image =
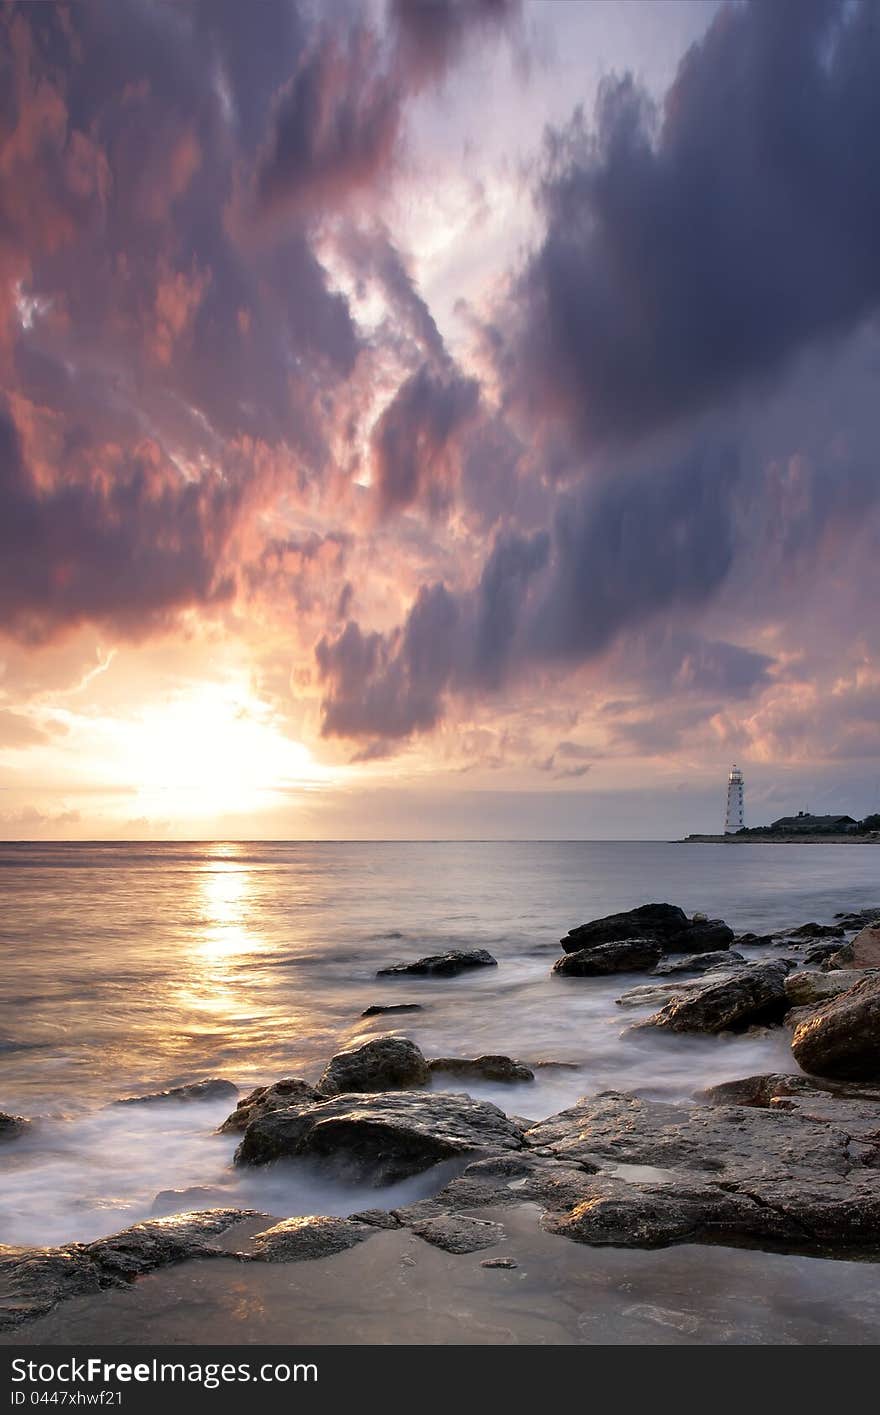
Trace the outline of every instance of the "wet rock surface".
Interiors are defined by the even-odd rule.
[[[787,997],[793,1006],[806,1006],[818,1004],[847,991],[861,979],[862,975],[858,970],[839,970],[827,973],[802,970],[793,973],[786,977],[784,985]]]
[[[458,1078],[482,1080],[497,1082],[529,1082],[535,1079],[533,1071],[522,1063],[507,1056],[486,1054],[475,1058],[445,1057],[432,1059],[429,1063],[431,1073],[440,1073]]]
[[[384,1005],[378,1004],[367,1007],[360,1015],[365,1018],[386,1014],[419,1012],[424,1010],[423,1005],[415,1003],[401,1003]]]
[[[729,968],[736,964],[745,962],[743,955],[731,949],[719,950],[689,955],[663,957],[651,970],[652,976],[658,977],[675,976],[688,973],[704,974],[714,968],[721,967]]]
[[[374,1038],[336,1054],[327,1065],[318,1083],[317,1090],[325,1097],[351,1092],[363,1093],[415,1088],[426,1085],[430,1078],[428,1064],[420,1049],[410,1040],[390,1034]]]
[[[679,1032],[718,1032],[746,1027],[753,1024],[780,1021],[789,1005],[784,984],[790,966],[784,959],[770,962],[747,964],[728,975],[713,979],[711,973],[699,984],[684,994],[674,997],[656,1013],[637,1025]]]
[[[237,1164],[265,1164],[285,1157],[303,1157],[322,1161],[330,1168],[374,1186],[393,1183],[429,1168],[440,1161],[474,1151],[520,1147],[523,1128],[490,1103],[444,1092],[392,1093],[374,1095],[342,1096],[297,1111],[277,1111],[255,1119],[248,1127],[234,1158]]]
[[[221,1133],[243,1133],[249,1123],[259,1116],[278,1110],[311,1103],[321,1099],[317,1090],[302,1078],[284,1078],[270,1085],[256,1088],[239,1102],[236,1108],[219,1128]]]
[[[445,1214],[412,1223],[410,1230],[425,1241],[450,1253],[462,1254],[482,1250],[496,1245],[505,1238],[504,1226],[492,1221],[455,1214]]]
[[[369,1238],[376,1230],[376,1226],[351,1218],[319,1216],[304,1216],[286,1219],[255,1235],[252,1241],[254,1257],[258,1260],[270,1262],[286,1262],[312,1260],[329,1256],[342,1252]]]
[[[831,962],[838,968],[852,967],[858,969],[869,969],[880,968],[880,924],[863,927],[850,942],[846,943],[832,955]]]
[[[238,1088],[232,1082],[219,1078],[207,1078],[200,1081],[140,1096],[126,1097],[113,1102],[113,1106],[149,1105],[182,1102],[211,1101],[221,1099],[229,1099],[238,1094]]]
[[[553,965],[552,972],[557,975],[582,977],[607,975],[622,972],[648,972],[662,955],[661,945],[654,939],[630,938],[623,940],[596,944],[576,951],[567,952]]]
[[[806,1072],[824,1076],[862,1080],[880,1079],[880,973],[867,973],[851,988],[842,994],[827,1001],[794,1029],[791,1045],[795,1060]]]
[[[402,962],[377,970],[377,976],[402,976],[406,975],[448,977],[455,976],[472,968],[497,966],[497,961],[485,948],[474,950],[452,950],[443,954],[427,956],[413,962]]]
[[[0,1111],[0,1143],[18,1138],[27,1132],[31,1126],[31,1122],[25,1118]]]
[[[0,1328],[9,1328],[50,1310],[59,1302],[73,1296],[96,1292],[108,1287],[126,1286],[135,1277],[186,1258],[218,1256],[221,1251],[209,1239],[250,1217],[259,1217],[255,1210],[217,1209],[203,1212],[192,1212],[170,1218],[149,1220],[93,1243],[44,1248],[0,1247]]]

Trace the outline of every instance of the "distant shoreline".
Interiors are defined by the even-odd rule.
[[[753,844],[851,844],[880,845],[880,834],[811,834],[806,832],[802,834],[754,834],[693,834],[671,843]]]

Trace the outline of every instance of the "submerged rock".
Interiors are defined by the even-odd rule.
[[[412,962],[395,964],[378,970],[377,976],[418,975],[450,977],[454,976],[466,970],[478,967],[497,967],[497,961],[485,948],[467,951],[451,950],[441,955],[431,955]]]
[[[317,1090],[301,1078],[284,1078],[271,1085],[257,1088],[239,1102],[236,1108],[218,1129],[222,1133],[243,1133],[250,1121],[271,1111],[311,1103],[321,1098]]]
[[[461,1254],[482,1250],[496,1245],[506,1237],[504,1228],[496,1222],[458,1214],[444,1214],[437,1217],[416,1221],[411,1224],[411,1231],[425,1241],[450,1253]]]
[[[784,937],[791,939],[826,939],[834,937],[842,937],[845,931],[842,923],[825,925],[815,922],[809,922],[797,927],[789,929],[784,931]]]
[[[780,1021],[789,1005],[784,985],[790,965],[783,959],[747,965],[714,980],[710,972],[702,983],[691,988],[686,994],[674,997],[658,1012],[636,1025],[640,1027],[652,1027],[679,1032],[718,1032],[745,1027],[752,1024]]]
[[[528,1082],[534,1080],[534,1072],[522,1063],[503,1055],[482,1055],[473,1059],[454,1057],[433,1058],[428,1064],[432,1073],[439,1072],[462,1078],[500,1082]]]
[[[331,1169],[377,1187],[409,1177],[441,1161],[472,1152],[520,1147],[523,1129],[491,1103],[442,1092],[393,1092],[379,1095],[341,1096],[300,1110],[276,1111],[257,1118],[249,1125],[234,1157],[237,1165],[262,1165],[287,1156],[323,1161]]]
[[[232,1082],[218,1078],[208,1078],[200,1081],[144,1095],[123,1098],[113,1102],[113,1106],[144,1105],[177,1102],[208,1101],[230,1098],[238,1093],[238,1089]]]
[[[424,1010],[423,1005],[412,1003],[399,1003],[401,1004],[379,1005],[372,1005],[366,1008],[360,1015],[365,1018],[380,1015],[398,1013],[409,1013]]]
[[[324,1097],[349,1092],[373,1092],[410,1089],[426,1085],[430,1077],[427,1061],[418,1047],[408,1039],[389,1034],[373,1038],[357,1046],[339,1052],[329,1062],[318,1083],[318,1090]]]
[[[843,994],[833,997],[797,1026],[792,1037],[792,1052],[799,1065],[807,1072],[825,1076],[869,1080],[880,1078],[880,973],[868,973]]]
[[[155,1197],[151,1209],[151,1217],[163,1217],[183,1214],[196,1209],[204,1210],[210,1207],[219,1206],[229,1199],[229,1193],[218,1187],[194,1186],[186,1189],[169,1189],[160,1191]]]
[[[133,1278],[186,1258],[219,1256],[222,1251],[208,1240],[245,1219],[261,1216],[255,1210],[217,1209],[156,1219],[152,1219],[92,1243],[43,1248],[0,1248],[0,1329],[11,1327],[48,1311],[67,1298],[127,1285]]]
[[[651,1247],[680,1242],[714,1241],[789,1248],[821,1253],[876,1249],[880,1217],[880,1150],[876,1136],[877,1107],[867,1115],[847,1102],[828,1099],[840,1121],[801,1110],[726,1105],[686,1108],[610,1092],[580,1103],[528,1131],[525,1140],[571,1165],[592,1169],[588,1194],[565,1213],[549,1212],[542,1223],[551,1231],[589,1244]]]
[[[602,976],[622,972],[647,972],[658,961],[662,953],[661,945],[655,939],[632,938],[597,944],[564,954],[553,966],[551,972],[565,976]]]
[[[15,1139],[27,1132],[31,1126],[31,1122],[25,1118],[0,1111],[0,1142]]]
[[[252,1241],[255,1259],[268,1262],[283,1262],[313,1260],[342,1252],[369,1238],[376,1230],[376,1226],[350,1218],[319,1216],[291,1217],[255,1235]]]
[[[758,935],[753,932],[747,932],[743,934],[735,936],[731,946],[738,949],[742,947],[763,947],[772,945],[775,940],[773,935]]]

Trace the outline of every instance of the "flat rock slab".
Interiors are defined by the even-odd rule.
[[[798,971],[786,977],[784,984],[786,994],[790,1002],[796,1006],[807,1006],[820,1003],[847,991],[862,979],[862,973],[855,969],[828,972]]]
[[[273,1112],[257,1118],[248,1127],[235,1155],[235,1164],[265,1164],[287,1156],[321,1160],[330,1168],[377,1187],[414,1175],[443,1160],[474,1151],[519,1148],[524,1129],[491,1103],[444,1092],[392,1093],[342,1096],[301,1109]]]
[[[439,1216],[414,1222],[411,1226],[412,1232],[425,1241],[450,1253],[463,1254],[493,1247],[506,1237],[504,1227],[496,1222],[458,1214],[444,1214]]]
[[[543,1221],[550,1230],[589,1244],[655,1246],[678,1242],[754,1243],[817,1252],[851,1251],[880,1252],[880,1107],[828,1097],[828,1110],[816,1111],[816,1097],[794,1107],[717,1106],[690,1108],[645,1101],[629,1095],[607,1093],[567,1110],[528,1131],[526,1141],[572,1166],[589,1166],[593,1173],[588,1195],[566,1213],[548,1213]]]
[[[423,1005],[415,1003],[400,1003],[385,1005],[372,1005],[363,1010],[360,1016],[366,1018],[381,1015],[399,1013],[410,1013],[424,1010]]]
[[[304,1216],[287,1219],[255,1235],[252,1240],[254,1261],[285,1262],[312,1260],[339,1253],[363,1241],[376,1232],[376,1225],[349,1218],[318,1216]]]
[[[662,958],[651,970],[651,975],[656,977],[677,976],[687,973],[703,974],[717,967],[731,968],[736,964],[745,962],[744,956],[733,949],[712,951],[690,955],[675,955]]]
[[[134,1278],[185,1258],[219,1256],[220,1251],[208,1239],[251,1217],[260,1217],[256,1210],[216,1209],[147,1221],[95,1242],[44,1248],[0,1247],[0,1329],[7,1328],[46,1312],[68,1297],[97,1292],[108,1287],[127,1285]]]
[[[377,976],[404,976],[408,975],[446,977],[454,976],[471,969],[481,967],[497,967],[497,960],[485,949],[464,951],[455,950],[439,955],[431,955],[412,962],[403,962],[377,970]]]

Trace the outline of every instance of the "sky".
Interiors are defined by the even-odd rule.
[[[880,809],[880,165],[880,13],[869,0],[776,0],[754,4],[667,0],[323,0],[87,0],[0,7],[0,839],[662,838],[721,828],[729,765],[744,769],[747,824],[802,809],[863,815]]]

